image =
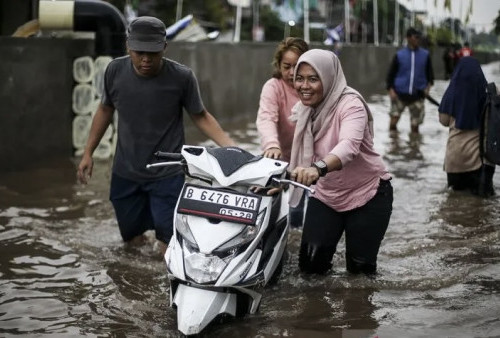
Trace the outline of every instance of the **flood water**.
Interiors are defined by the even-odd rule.
[[[211,337],[500,337],[500,172],[494,178],[497,196],[486,200],[446,189],[446,175],[442,169],[447,132],[438,122],[437,108],[427,103],[425,120],[419,136],[410,135],[407,110],[399,124],[399,132],[391,135],[387,132],[389,103],[387,95],[375,95],[368,98],[375,120],[375,145],[393,176],[394,196],[393,215],[379,254],[379,274],[374,278],[348,275],[345,270],[343,240],[334,258],[334,270],[326,276],[302,276],[297,267],[300,230],[292,230],[289,240],[289,258],[279,284],[265,290],[258,314],[210,327],[203,336]],[[177,337],[175,310],[169,307],[165,264],[155,252],[153,241],[140,249],[124,249],[108,198],[110,161],[97,161],[93,178],[88,186],[82,188],[75,180],[76,159],[63,159],[37,169],[0,175],[0,337]],[[222,124],[245,149],[258,153],[257,136],[252,117]],[[500,85],[500,62],[482,66],[487,79]],[[441,98],[448,83],[438,80],[431,92],[432,97]],[[190,132],[189,142],[199,142]]]

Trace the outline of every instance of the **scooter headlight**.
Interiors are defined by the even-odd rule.
[[[181,235],[184,240],[189,243],[190,246],[197,248],[198,246],[194,237],[188,225],[187,216],[187,215],[182,214],[178,214],[176,220],[176,228],[177,232]]]
[[[191,252],[188,247],[185,256],[185,268],[187,276],[188,276],[197,283],[201,284],[208,283],[216,281],[219,276],[223,271],[227,264],[224,260],[214,255],[206,255],[196,252]]]

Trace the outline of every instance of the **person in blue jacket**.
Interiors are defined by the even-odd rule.
[[[407,46],[397,51],[393,59],[389,69],[386,82],[386,86],[391,100],[390,117],[390,130],[397,130],[397,124],[403,112],[407,106],[410,112],[411,126],[411,130],[414,134],[419,132],[419,126],[423,121],[425,113],[424,101],[429,92],[434,80],[434,75],[429,51],[419,46],[420,44],[421,33],[412,27],[407,30],[406,36],[407,40]]]

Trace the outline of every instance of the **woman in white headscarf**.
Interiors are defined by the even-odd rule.
[[[316,273],[324,273],[332,267],[331,262],[341,236],[345,233],[346,249],[346,267],[348,272],[372,274],[376,272],[378,252],[392,213],[393,191],[390,182],[391,177],[379,154],[374,151],[373,142],[372,116],[365,101],[359,93],[348,86],[339,61],[335,54],[326,50],[314,49],[302,54],[295,69],[294,84],[301,101],[294,106],[292,115],[297,121],[293,142],[290,166],[293,170],[291,174],[292,179],[307,186],[315,185],[315,194],[310,197],[306,213],[299,257],[299,267],[303,272]],[[303,190],[293,188],[290,203],[292,207],[300,201]]]

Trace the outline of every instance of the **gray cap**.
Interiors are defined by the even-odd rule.
[[[159,52],[164,49],[166,41],[166,28],[163,22],[155,17],[145,16],[141,16],[133,20],[129,25],[127,32],[128,49],[135,51],[154,52]]]

